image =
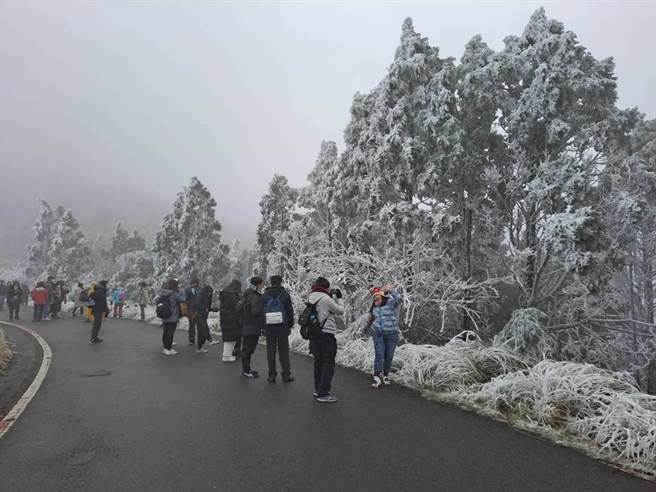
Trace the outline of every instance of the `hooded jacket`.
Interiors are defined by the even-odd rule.
[[[243,311],[242,297],[241,293],[224,290],[219,293],[220,311],[220,325],[223,341],[236,341],[241,335],[242,312],[237,312],[241,305]]]
[[[262,305],[262,294],[261,294],[251,286],[246,291],[244,294],[243,309],[243,315],[242,336],[260,336],[264,327],[264,313]]]
[[[337,327],[335,316],[342,315],[344,312],[343,300],[339,299],[335,300],[330,296],[323,292],[311,292],[308,298],[308,302],[316,305],[319,322],[323,324],[322,333],[336,333]]]
[[[179,303],[185,302],[186,298],[184,292],[180,293],[171,289],[164,288],[159,291],[158,296],[159,298],[163,297],[167,297],[171,306],[171,315],[168,319],[162,320],[162,322],[169,323],[177,323],[180,318],[180,310]]]

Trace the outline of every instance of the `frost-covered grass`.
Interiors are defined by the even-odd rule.
[[[0,375],[4,375],[11,359],[13,354],[9,346],[9,344],[6,338],[4,331],[0,330]]]
[[[460,398],[502,416],[545,430],[563,431],[576,439],[589,442],[598,456],[656,477],[656,397],[640,393],[634,381],[625,374],[604,370],[589,364],[543,360],[530,369],[498,376],[487,383],[473,386],[462,393]]]

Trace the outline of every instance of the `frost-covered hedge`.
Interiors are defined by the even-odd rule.
[[[0,375],[4,375],[11,359],[13,355],[8,342],[5,335],[4,331],[0,330]]]

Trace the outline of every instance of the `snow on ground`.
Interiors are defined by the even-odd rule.
[[[0,375],[5,374],[6,369],[12,357],[12,352],[3,330],[0,330]]]

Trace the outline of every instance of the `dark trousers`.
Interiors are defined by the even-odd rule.
[[[194,343],[196,338],[197,320],[196,318],[192,319],[190,318],[188,319],[189,323],[189,327],[188,330],[189,342]]]
[[[33,321],[41,321],[43,317],[44,308],[44,304],[34,304],[34,308]]]
[[[146,305],[142,304],[139,305],[140,309],[140,317],[141,321],[145,321],[145,309]]]
[[[233,355],[238,356],[242,355],[241,354],[242,338],[241,336],[237,336],[235,341],[235,345],[233,351]]]
[[[207,322],[207,318],[200,317],[196,319],[196,326],[198,334],[197,345],[198,343],[198,349],[201,349],[205,342],[211,340],[210,332],[209,327]]]
[[[174,334],[177,327],[177,322],[162,322],[163,329],[163,333],[162,340],[164,348],[170,351],[173,345]]]
[[[11,320],[15,317],[17,321],[19,317],[20,306],[20,302],[9,302],[8,305],[10,317]]]
[[[330,394],[332,380],[334,373],[335,362],[337,347],[335,336],[332,334],[323,334],[316,338],[310,340],[310,351],[314,358],[314,379],[315,389],[319,397],[326,396]]]
[[[276,351],[278,351],[283,378],[288,378],[291,374],[289,347],[288,335],[266,335],[267,349],[268,370],[270,376],[277,376],[276,357]]]
[[[242,368],[244,372],[250,372],[251,368],[250,363],[252,354],[254,353],[258,343],[259,336],[255,335],[242,336],[242,347],[241,351],[242,363]]]
[[[98,336],[101,326],[103,319],[104,313],[93,313],[94,315],[93,326],[92,324],[91,340],[94,340],[98,338]]]

